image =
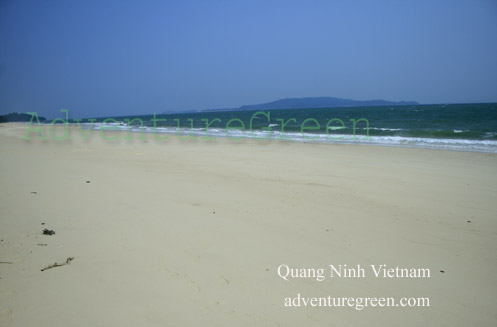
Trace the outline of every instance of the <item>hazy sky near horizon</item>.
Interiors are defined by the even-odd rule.
[[[410,100],[428,103],[497,102],[497,0],[399,1],[78,1],[14,1],[0,0],[0,113],[36,111],[47,117],[61,116],[60,109],[67,108],[74,117],[130,115],[177,110],[237,107],[244,104],[256,104],[288,97],[329,96],[356,99]]]

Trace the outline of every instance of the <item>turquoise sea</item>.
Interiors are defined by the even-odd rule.
[[[371,144],[390,146],[416,147],[497,153],[497,102],[487,104],[463,104],[362,107],[262,110],[250,111],[219,111],[173,114],[156,114],[155,128],[152,115],[117,117],[104,123],[104,118],[98,118],[95,123],[81,125],[95,129],[105,128],[128,129],[153,133],[179,134],[183,136],[200,137],[210,136],[216,137],[268,138],[276,140],[290,140],[304,142]]]

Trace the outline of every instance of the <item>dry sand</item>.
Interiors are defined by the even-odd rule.
[[[158,142],[148,133],[146,141],[129,140],[108,141],[103,140],[97,131],[84,142],[76,129],[71,128],[72,141],[39,140],[34,133],[31,141],[22,140],[27,124],[1,124],[0,134],[0,326],[497,326],[497,155],[418,149],[220,139],[180,141],[173,137]],[[303,297],[429,297],[430,307],[368,307],[359,311],[352,307],[284,307],[284,299],[299,294]],[[278,276],[277,269],[282,263],[294,268],[325,268],[328,276],[329,265],[360,265],[366,269],[366,278],[293,279],[286,281]],[[370,264],[430,269],[430,278],[374,278]],[[63,263],[69,256],[75,258],[66,265],[40,271],[54,262]],[[44,228],[56,230],[55,236],[41,235]]]

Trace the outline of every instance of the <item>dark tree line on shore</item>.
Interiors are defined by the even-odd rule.
[[[29,114],[19,113],[13,112],[6,115],[0,115],[0,123],[11,122],[29,122],[33,116]],[[46,121],[46,118],[40,116],[38,117],[40,121],[41,122]]]

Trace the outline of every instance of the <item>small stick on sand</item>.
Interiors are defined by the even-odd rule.
[[[13,262],[10,262],[0,261],[0,264],[13,264]]]
[[[69,264],[75,258],[73,257],[68,257],[65,263],[59,264],[56,262],[53,264],[46,267],[40,270],[43,271],[53,268],[58,267],[60,267]]]

